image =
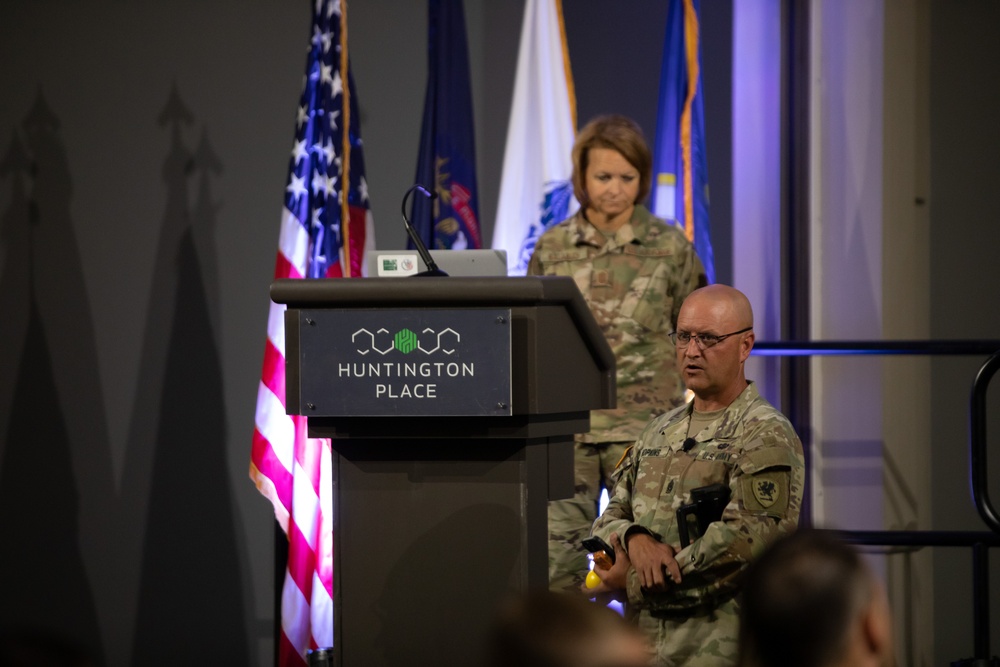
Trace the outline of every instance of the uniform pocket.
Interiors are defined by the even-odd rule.
[[[672,254],[671,250],[659,248],[644,248],[640,246],[628,246],[624,249],[626,254],[635,256],[642,264],[631,285],[622,305],[622,314],[632,319],[644,328],[653,332],[659,332],[670,326],[669,315],[673,309],[673,298],[670,288],[670,281],[674,272]]]

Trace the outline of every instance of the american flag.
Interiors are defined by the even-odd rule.
[[[345,0],[315,0],[305,80],[298,111],[278,244],[275,279],[360,276],[365,251],[374,246],[374,232],[365,178],[356,99],[347,57]],[[263,495],[272,501],[277,519],[288,537],[288,560],[281,600],[281,634],[278,648],[279,666],[305,665],[308,649],[333,645],[333,558],[331,452],[329,440],[307,438],[306,418],[285,414],[285,343],[283,323],[284,305],[270,304],[263,368],[258,395],[249,475]]]

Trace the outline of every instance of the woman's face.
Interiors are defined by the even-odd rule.
[[[629,210],[634,206],[640,186],[640,176],[638,170],[632,165],[616,150],[605,148],[591,148],[588,153],[588,165],[586,171],[585,184],[590,208],[610,218]]]

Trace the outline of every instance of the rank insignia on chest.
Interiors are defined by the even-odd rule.
[[[610,287],[612,283],[611,279],[611,275],[609,271],[605,269],[601,269],[592,271],[591,280],[591,287]]]
[[[757,501],[765,508],[769,508],[775,504],[779,499],[780,494],[778,485],[772,480],[766,478],[753,480],[752,485],[753,494]]]

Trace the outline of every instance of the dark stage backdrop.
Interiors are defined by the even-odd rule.
[[[0,14],[0,629],[44,628],[49,642],[70,641],[106,664],[269,664],[273,648],[273,514],[246,476],[281,206],[309,27],[309,3],[268,0],[3,0]],[[934,0],[931,45],[932,207],[932,240],[932,308],[937,336],[995,338],[1000,326],[996,304],[982,304],[968,283],[999,284],[991,194],[997,181],[995,56],[996,3]],[[368,0],[349,3],[351,52],[360,101],[368,175],[379,247],[404,246],[398,203],[414,177],[425,80],[426,3]],[[632,115],[653,136],[665,3],[660,0],[568,0],[564,5],[581,121],[610,110]],[[522,0],[466,0],[483,235],[491,238],[521,20]],[[732,0],[703,1],[704,76],[714,246],[719,280],[732,279],[731,203],[730,144]],[[953,490],[954,503],[969,504],[965,488]],[[941,465],[962,465],[962,456],[942,456]],[[966,647],[967,627],[952,633]]]

